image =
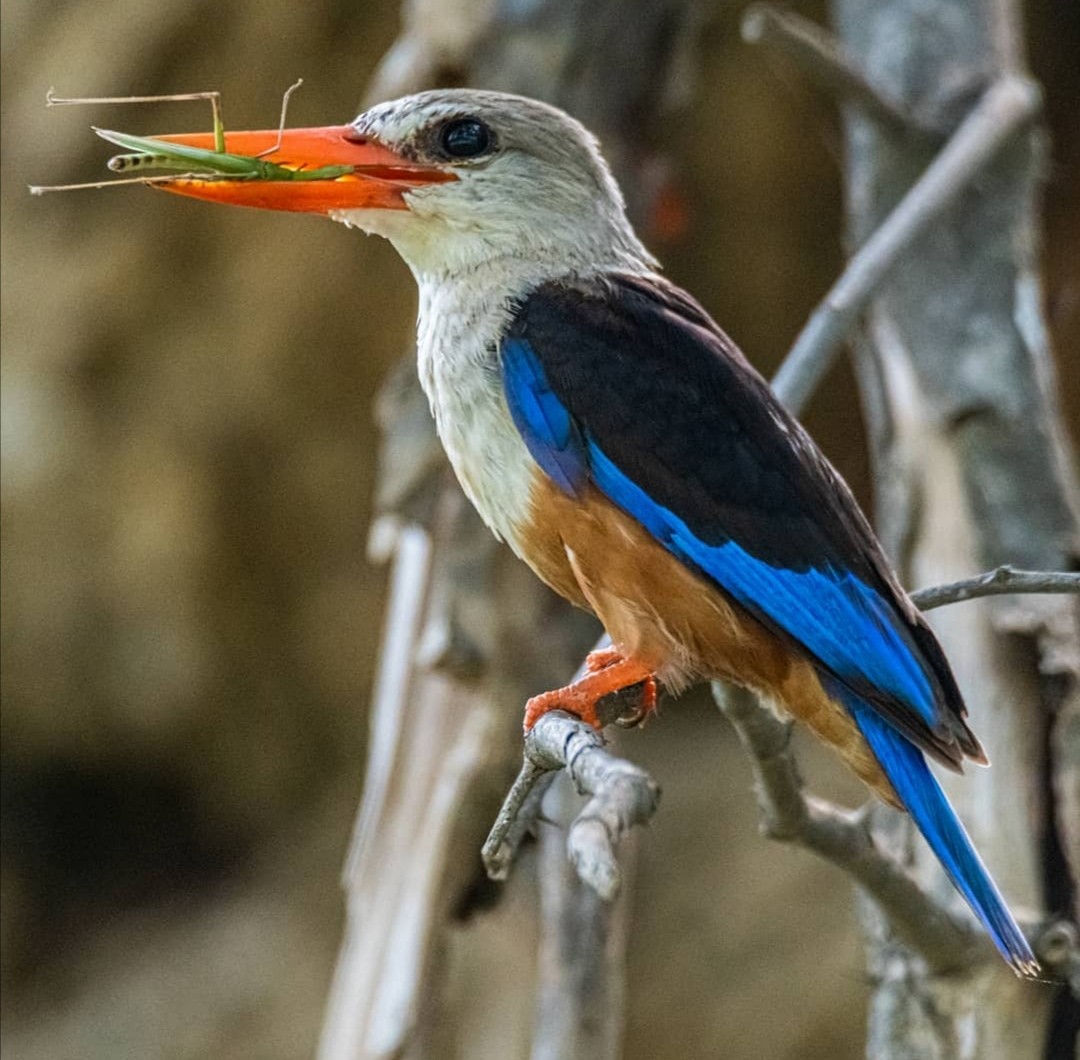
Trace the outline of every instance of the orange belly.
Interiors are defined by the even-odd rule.
[[[676,692],[697,680],[718,679],[744,686],[808,725],[824,741],[834,748],[859,777],[886,800],[896,804],[893,790],[847,711],[826,693],[812,664],[714,585],[687,568],[653,539],[648,532],[593,488],[580,500],[566,495],[542,474],[534,482],[532,497],[533,518],[520,537],[521,552],[539,576],[560,594],[597,615],[621,652],[646,664],[666,686]]]

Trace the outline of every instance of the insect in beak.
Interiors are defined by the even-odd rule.
[[[97,134],[135,154],[121,155],[109,163],[116,171],[166,167],[188,171],[158,184],[163,190],[208,201],[278,210],[323,213],[345,209],[405,209],[404,193],[419,186],[457,179],[453,174],[435,167],[420,166],[357,132],[351,125],[228,133],[224,134],[225,151],[215,151],[213,133],[182,134],[145,138],[98,129]]]
[[[48,93],[47,105],[134,103],[209,99],[213,109],[213,132],[144,137],[98,128],[94,132],[128,152],[108,160],[113,172],[136,175],[122,180],[30,188],[32,193],[106,187],[115,184],[149,184],[177,194],[215,202],[269,209],[327,214],[347,209],[406,209],[405,193],[418,187],[457,179],[453,172],[418,164],[357,131],[352,125],[291,129],[284,128],[288,98],[303,81],[298,81],[284,94],[280,124],[277,130],[225,133],[219,92],[165,96],[80,98],[64,99]],[[150,170],[174,170],[167,174],[144,175]]]

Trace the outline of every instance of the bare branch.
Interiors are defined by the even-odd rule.
[[[494,880],[506,880],[521,844],[539,818],[542,798],[564,762],[543,755],[543,764],[537,763],[535,751],[530,747],[529,737],[539,729],[547,733],[546,716],[542,717],[524,742],[522,767],[505,798],[481,852],[487,875]]]
[[[998,80],[986,93],[906,195],[849,261],[844,272],[809,319],[772,382],[777,395],[795,413],[799,413],[838,353],[859,315],[897,260],[959,194],[996,154],[998,150],[1038,113],[1041,97],[1037,84],[1024,78],[1010,75]]]
[[[926,611],[950,604],[987,596],[1015,593],[1028,594],[1080,594],[1080,573],[1018,570],[1006,564],[992,571],[959,581],[916,591],[911,594],[912,600],[920,610]]]
[[[523,750],[523,765],[502,805],[483,848],[483,859],[487,873],[492,879],[505,879],[525,837],[532,833],[540,815],[543,798],[561,765],[531,764],[527,735]],[[617,714],[607,712],[617,697],[609,697],[599,704],[598,712],[605,725],[616,720]],[[610,638],[605,632],[591,651],[601,651],[611,646]],[[583,662],[570,681],[577,681],[586,671]]]
[[[733,726],[751,762],[764,833],[771,838],[802,845],[849,872],[883,908],[899,934],[923,955],[934,971],[946,971],[970,965],[977,956],[990,956],[990,945],[969,920],[956,916],[921,888],[898,864],[882,854],[874,845],[869,828],[867,806],[853,812],[806,794],[790,744],[791,725],[761,706],[753,694],[741,688],[714,683],[713,692],[717,704]]]
[[[544,791],[559,769],[565,769],[580,793],[592,796],[571,823],[567,840],[568,854],[581,879],[606,901],[614,899],[622,882],[616,854],[619,841],[630,828],[649,819],[658,807],[659,788],[643,769],[606,751],[603,737],[588,724],[560,710],[544,715],[525,737],[523,766],[497,817],[481,854],[490,877],[505,879],[523,837],[536,820]],[[613,697],[605,716],[612,717],[627,711],[627,696]]]
[[[938,971],[959,967],[990,953],[989,945],[967,919],[954,916],[888,857],[874,847],[864,809],[853,813],[806,794],[789,743],[791,723],[780,720],[746,690],[714,683],[714,698],[733,726],[750,758],[765,835],[784,841],[795,841],[850,872],[883,909],[898,932]],[[923,610],[998,593],[1080,593],[1080,573],[1021,571],[1005,566],[975,577],[913,593],[912,600]]]
[[[714,684],[714,698],[733,726],[750,758],[765,835],[784,841],[795,841],[848,871],[881,906],[900,935],[938,972],[963,966],[991,953],[985,938],[974,930],[970,921],[954,915],[915,882],[899,865],[874,847],[864,810],[851,812],[806,794],[789,743],[790,723],[781,721],[746,690]],[[922,611],[991,594],[1080,592],[1080,574],[1021,571],[1005,566],[975,577],[913,593],[912,599]]]
[[[818,86],[836,98],[862,108],[869,117],[894,134],[907,135],[916,131],[922,132],[912,115],[906,112],[901,105],[871,84],[866,75],[843,51],[835,37],[816,23],[801,16],[766,3],[750,5],[744,14],[741,26],[742,37],[746,42],[765,44],[790,56]]]

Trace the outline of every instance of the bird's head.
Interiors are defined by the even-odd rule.
[[[329,166],[351,168],[346,173],[315,180],[180,180],[164,185],[167,190],[212,201],[274,209],[317,213],[390,239],[417,274],[446,274],[473,269],[490,260],[512,258],[551,262],[571,271],[579,264],[640,270],[654,263],[626,220],[622,196],[591,134],[581,124],[553,106],[523,97],[475,90],[435,90],[379,104],[344,126],[283,131],[278,148],[264,156],[268,162],[302,172]],[[255,155],[277,142],[276,132],[226,134],[226,151]],[[163,136],[171,142],[207,147],[207,135]]]

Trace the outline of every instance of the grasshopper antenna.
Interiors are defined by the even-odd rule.
[[[303,83],[303,79],[299,78],[296,82],[287,88],[283,94],[277,140],[274,146],[259,153],[253,157],[262,158],[278,151],[281,147],[289,102],[292,95]]]

